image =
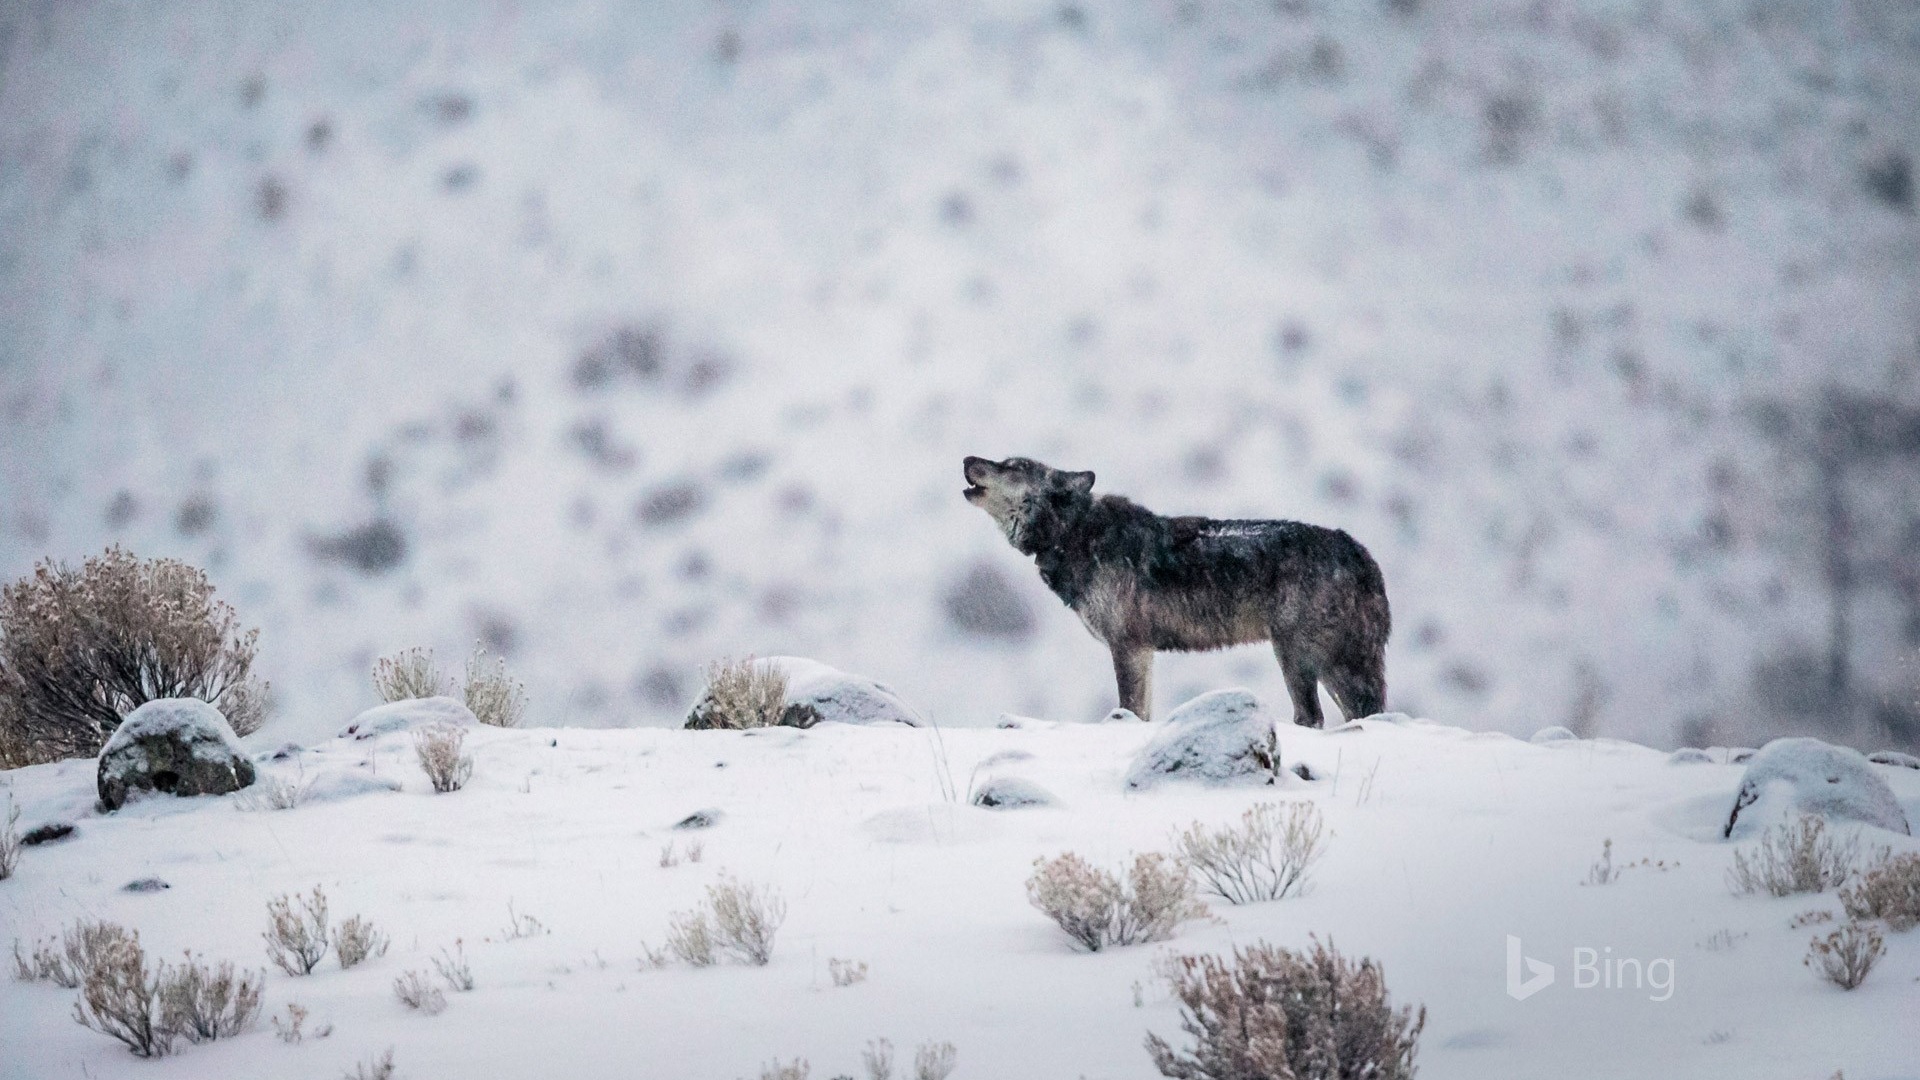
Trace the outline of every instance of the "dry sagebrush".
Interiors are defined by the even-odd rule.
[[[1037,859],[1027,885],[1028,899],[1087,951],[1167,939],[1179,923],[1205,914],[1186,869],[1180,862],[1158,852],[1137,855],[1125,881],[1069,852],[1050,860]]]
[[[378,931],[370,921],[359,915],[354,915],[338,924],[333,931],[332,940],[336,957],[342,969],[349,969],[370,958],[384,955],[390,944],[389,936]]]
[[[1182,1029],[1194,1040],[1190,1048],[1178,1051],[1157,1035],[1149,1035],[1145,1046],[1162,1075],[1180,1080],[1270,1080],[1293,1077],[1411,1080],[1418,1037],[1424,1028],[1425,1010],[1391,1006],[1381,968],[1369,959],[1352,962],[1316,939],[1310,952],[1298,952],[1262,943],[1234,953],[1230,964],[1214,956],[1178,957],[1170,979],[1182,1006]]]
[[[1840,899],[1849,917],[1857,921],[1875,919],[1883,921],[1892,931],[1903,932],[1920,923],[1920,853],[1884,854],[1851,885],[1841,890]]]
[[[1803,962],[1827,980],[1845,990],[1852,990],[1859,986],[1885,951],[1884,938],[1872,924],[1850,921],[1829,935],[1812,938],[1809,951]]]
[[[464,685],[464,702],[481,723],[497,727],[515,727],[521,722],[526,706],[525,686],[510,676],[504,659],[497,658],[489,663],[483,650],[477,647],[467,663]]]
[[[788,685],[787,675],[779,666],[768,661],[757,661],[750,656],[743,660],[722,659],[706,667],[707,688],[702,700],[686,725],[691,728],[742,729],[777,725],[781,721]]]
[[[1205,890],[1236,905],[1275,900],[1303,891],[1309,870],[1324,853],[1322,818],[1317,808],[1307,801],[1282,804],[1260,804],[1245,810],[1238,824],[1210,831],[1197,822],[1175,837],[1175,852],[1198,876]]]
[[[73,1015],[80,1024],[124,1043],[136,1056],[155,1057],[168,1054],[178,1039],[199,1043],[235,1036],[246,1030],[259,1016],[264,976],[258,972],[237,972],[230,961],[211,966],[187,954],[181,964],[149,966],[137,933],[111,923],[78,923],[68,934],[68,955],[61,958],[62,979],[73,978],[80,993]]]
[[[115,546],[76,569],[50,561],[39,563],[33,575],[0,588],[0,768],[95,755],[122,718],[139,705],[156,698],[187,697],[205,700],[219,709],[239,735],[250,734],[263,723],[266,687],[251,673],[258,631],[241,629],[235,610],[214,598],[214,588],[203,571],[173,559],[142,560]]]
[[[764,965],[770,962],[776,934],[786,917],[786,905],[777,892],[768,887],[742,883],[725,876],[718,883],[708,886],[705,902],[695,909],[675,914],[670,921],[666,942],[667,951],[692,966],[709,966],[717,962],[724,951],[750,964]]]
[[[377,660],[371,679],[377,692],[386,703],[450,695],[452,688],[451,680],[439,670],[431,649],[411,648]]]
[[[1729,887],[1737,894],[1765,892],[1777,897],[1803,893],[1821,892],[1841,884],[1854,873],[1859,855],[1858,838],[1836,839],[1823,818],[1807,814],[1794,821],[1768,827],[1752,850],[1736,850],[1728,877]]]
[[[473,758],[462,750],[466,734],[463,728],[449,724],[434,724],[415,730],[413,737],[418,761],[428,777],[435,793],[448,793],[462,789],[472,776]]]
[[[430,1016],[437,1015],[446,1008],[446,999],[444,993],[434,985],[424,971],[408,971],[394,980],[393,987],[396,998],[408,1008]]]
[[[197,961],[189,954],[179,967],[162,967],[159,997],[162,1027],[196,1044],[234,1036],[246,1030],[260,1014],[264,972],[236,972],[233,964],[225,960],[213,966]]]
[[[310,974],[326,955],[329,947],[327,900],[321,887],[316,885],[309,895],[298,898],[299,910],[295,910],[293,897],[282,895],[269,902],[270,927],[263,935],[270,960],[287,975],[298,976]]]

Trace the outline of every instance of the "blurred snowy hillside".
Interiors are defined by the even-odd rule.
[[[990,723],[1002,709],[1069,720],[1105,712],[1113,691],[1105,653],[960,493],[962,455],[1034,455],[1168,513],[1300,518],[1350,529],[1384,564],[1397,619],[1388,677],[1395,709],[1520,733],[1551,723],[1661,743],[1750,742],[1783,729],[1911,748],[1920,737],[1920,196],[1920,6],[1909,2],[1042,3],[117,3],[13,1],[0,6],[0,577],[118,543],[203,564],[253,625],[287,737],[330,733],[373,697],[366,670],[382,651],[488,641],[530,682],[530,722],[611,725],[676,721],[719,655],[803,654],[889,682],[944,724]],[[1285,700],[1272,656],[1254,649],[1159,660],[1160,702],[1233,682]]]

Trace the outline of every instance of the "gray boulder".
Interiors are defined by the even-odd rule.
[[[1169,715],[1162,729],[1136,757],[1128,772],[1127,787],[1140,790],[1166,779],[1192,779],[1215,783],[1255,780],[1273,784],[1281,767],[1273,718],[1252,692],[1237,688],[1208,692],[1181,705]]]
[[[1808,737],[1774,739],[1759,750],[1748,764],[1722,835],[1732,837],[1738,824],[1744,832],[1773,824],[1792,814],[1806,814],[1837,821],[1860,822],[1910,836],[1909,824],[1890,787],[1860,752]]]
[[[196,699],[174,698],[149,701],[126,716],[101,750],[97,774],[97,787],[101,804],[108,810],[118,809],[135,791],[154,791],[181,796],[228,794],[253,784],[256,771],[226,719],[214,706]]]

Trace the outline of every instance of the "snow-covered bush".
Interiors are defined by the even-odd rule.
[[[344,1080],[393,1080],[395,1075],[394,1054],[393,1048],[389,1048],[380,1056],[357,1065],[353,1073],[344,1075]]]
[[[1179,923],[1205,914],[1183,863],[1157,852],[1137,855],[1125,883],[1108,871],[1094,866],[1069,851],[1051,859],[1035,859],[1034,872],[1027,882],[1028,899],[1087,951],[1167,939]]]
[[[289,810],[300,805],[309,793],[309,788],[295,780],[282,777],[266,777],[260,779],[246,791],[235,796],[235,806],[243,810],[254,811]]]
[[[21,848],[21,840],[16,828],[20,815],[19,809],[9,797],[8,809],[4,822],[0,822],[0,881],[11,877],[17,865]]]
[[[456,992],[469,992],[474,989],[475,981],[465,955],[462,942],[457,940],[452,951],[443,948],[440,956],[433,960],[436,971],[447,984],[450,989]]]
[[[1841,890],[1840,899],[1849,917],[1855,920],[1879,919],[1895,932],[1903,932],[1920,923],[1920,852],[1884,855],[1851,885]]]
[[[376,691],[385,703],[449,695],[451,691],[451,680],[439,670],[431,649],[414,647],[377,660],[372,677]]]
[[[1873,924],[1851,921],[1823,938],[1817,937],[1812,940],[1804,963],[1826,979],[1845,990],[1851,990],[1859,986],[1885,951],[1884,939]]]
[[[342,969],[349,969],[369,958],[384,955],[390,944],[389,936],[377,930],[370,921],[359,915],[354,915],[338,924],[334,929],[332,936],[334,951]]]
[[[263,723],[266,687],[251,674],[258,631],[242,631],[233,608],[213,598],[214,589],[203,571],[173,559],[142,560],[116,547],[74,569],[49,561],[38,564],[33,575],[0,589],[0,768],[95,754],[128,712],[157,698],[194,697],[217,706],[238,734],[249,734]]]
[[[1855,870],[1859,852],[1857,837],[1836,839],[1823,818],[1809,815],[1768,828],[1751,851],[1736,850],[1727,879],[1732,890],[1739,895],[1764,891],[1776,897],[1820,891],[1842,884]]]
[[[510,676],[504,658],[496,658],[488,664],[483,649],[477,647],[467,662],[464,684],[464,698],[467,706],[481,723],[496,727],[511,728],[519,724],[525,712],[526,696],[524,685]]]
[[[836,988],[845,988],[863,981],[867,978],[869,968],[866,962],[840,958],[829,958],[829,972],[831,981]]]
[[[704,908],[697,908],[691,911],[678,913],[670,919],[666,942],[667,950],[684,962],[697,967],[711,966],[718,961],[718,946],[710,919]]]
[[[1145,1044],[1160,1074],[1180,1080],[1271,1080],[1278,1077],[1367,1078],[1371,1080],[1411,1080],[1418,1038],[1424,1028],[1425,1008],[1392,1007],[1381,968],[1370,959],[1350,961],[1316,939],[1310,953],[1260,943],[1235,953],[1231,964],[1211,955],[1178,957],[1170,977],[1182,1007],[1182,1027],[1194,1040],[1190,1050],[1177,1051],[1157,1035],[1149,1035]]]
[[[796,1059],[790,1063],[775,1061],[763,1066],[759,1074],[759,1080],[808,1080],[810,1073],[810,1063],[805,1059]]]
[[[870,1042],[862,1052],[862,1061],[869,1080],[893,1080],[893,1047],[891,1041],[883,1037]]]
[[[397,999],[408,1008],[430,1016],[437,1015],[446,1008],[446,999],[444,993],[434,985],[425,972],[409,970],[394,980],[393,987]]]
[[[1310,867],[1323,855],[1321,814],[1311,802],[1297,801],[1284,804],[1266,803],[1247,808],[1238,824],[1208,831],[1198,821],[1175,837],[1175,852],[1200,878],[1204,889],[1236,905],[1278,899],[1302,891]]]
[[[309,1031],[305,1028],[306,1019],[311,1015],[310,1010],[295,1002],[289,1002],[285,1007],[286,1017],[284,1021],[278,1014],[269,1018],[277,1038],[290,1045],[299,1044],[310,1035],[315,1039],[325,1038],[332,1033],[332,1024],[322,1024]]]
[[[418,761],[428,777],[436,793],[447,793],[461,789],[471,777],[473,761],[471,756],[462,752],[466,731],[457,725],[435,724],[415,731],[413,736]]]
[[[264,972],[238,972],[229,960],[211,966],[194,959],[190,953],[179,966],[162,965],[159,981],[160,1024],[165,1031],[195,1044],[238,1035],[252,1025],[260,1013]]]
[[[283,894],[269,902],[270,927],[263,935],[270,960],[286,974],[296,976],[310,974],[324,957],[329,947],[327,900],[321,887],[316,885],[310,895],[298,898],[300,910],[294,911],[294,898]]]
[[[706,667],[707,687],[688,718],[686,727],[701,729],[741,729],[777,725],[782,717],[788,685],[787,674],[779,665],[749,656],[743,660],[722,659]]]
[[[916,1050],[914,1080],[945,1080],[954,1071],[957,1060],[957,1048],[950,1042],[929,1043],[921,1044]]]

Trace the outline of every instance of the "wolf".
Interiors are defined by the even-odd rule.
[[[1270,640],[1293,702],[1295,724],[1317,728],[1324,724],[1316,687],[1323,684],[1349,721],[1382,711],[1386,690],[1384,649],[1392,627],[1384,577],[1368,550],[1342,530],[1283,520],[1230,520],[1160,516],[1117,494],[1094,495],[1092,471],[1063,471],[1020,456],[998,462],[970,455],[964,459],[965,499],[991,516],[1015,549],[1034,558],[1043,581],[1111,651],[1120,705],[1144,720],[1151,719],[1151,670],[1155,651],[1204,651]]]

